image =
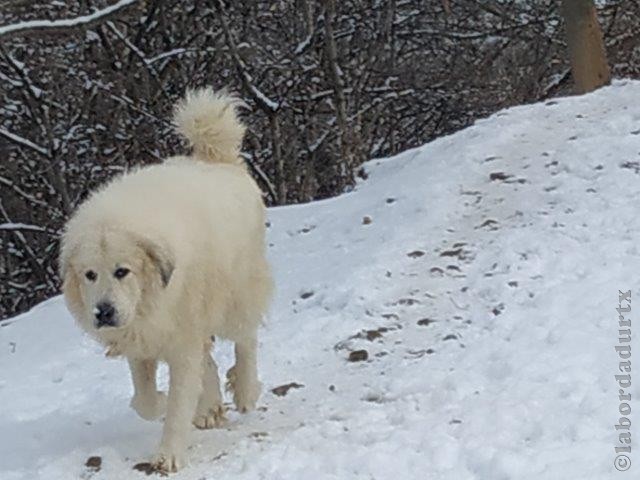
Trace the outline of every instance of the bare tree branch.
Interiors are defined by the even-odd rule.
[[[24,231],[40,233],[46,233],[52,235],[58,235],[58,232],[55,232],[40,226],[33,225],[21,223],[0,223],[0,230],[7,231]]]
[[[0,127],[0,135],[6,138],[12,142],[27,148],[43,156],[48,157],[50,154],[49,150],[33,142],[18,135],[12,133]]]
[[[120,0],[120,1],[104,9],[95,12],[91,14],[77,17],[72,19],[54,20],[35,20],[0,26],[0,36],[22,35],[34,32],[50,33],[55,32],[55,33],[87,27],[99,22],[136,4],[138,0]]]
[[[12,181],[4,177],[0,176],[0,184],[3,184],[12,189],[16,193],[29,202],[36,206],[48,208],[49,204],[48,203],[38,199],[23,190],[19,187]]]

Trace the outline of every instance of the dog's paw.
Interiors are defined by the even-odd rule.
[[[247,413],[251,411],[255,410],[258,399],[260,395],[260,387],[258,383],[255,387],[251,387],[246,389],[238,389],[234,391],[233,399],[237,409],[241,413]]]
[[[228,392],[233,392],[235,389],[235,385],[237,377],[236,372],[236,368],[234,364],[227,372],[226,375],[227,380],[225,384],[225,390]]]
[[[196,428],[201,429],[222,428],[226,423],[225,408],[221,405],[208,409],[204,413],[197,412],[193,420],[193,423]]]
[[[107,350],[105,352],[105,356],[108,358],[113,358],[121,356],[123,353],[121,349],[116,345],[116,344],[112,343],[107,346]]]
[[[185,464],[184,454],[175,452],[166,452],[161,449],[153,458],[150,463],[151,467],[150,469],[154,472],[165,473],[174,473],[181,469]]]
[[[130,405],[138,414],[142,418],[146,420],[154,420],[164,415],[166,411],[167,396],[164,392],[155,392],[155,395],[148,396],[136,395],[132,398]]]
[[[226,387],[227,391],[233,392],[233,399],[237,409],[241,413],[246,413],[255,409],[257,401],[260,395],[261,389],[261,383],[256,379],[248,379],[238,375],[234,365],[227,373],[227,382]]]

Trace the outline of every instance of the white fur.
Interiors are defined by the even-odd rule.
[[[175,120],[193,146],[194,155],[170,158],[162,164],[143,168],[115,179],[84,202],[69,221],[62,242],[60,264],[66,303],[79,324],[108,348],[108,356],[124,355],[130,364],[135,391],[131,405],[143,418],[154,419],[166,413],[162,441],[152,464],[160,471],[175,471],[183,465],[191,422],[200,428],[211,428],[225,420],[217,368],[210,355],[212,335],[228,338],[236,343],[236,364],[228,376],[238,410],[244,412],[254,408],[260,391],[256,362],[257,328],[268,306],[272,289],[272,282],[264,248],[265,213],[260,191],[243,166],[239,154],[244,127],[237,118],[235,109],[239,102],[230,96],[205,89],[191,93],[176,107]],[[116,307],[118,327],[95,328],[95,306],[104,300]],[[157,361],[167,361],[170,373],[169,396],[156,390],[155,376]],[[114,278],[113,271],[125,267],[131,272],[122,279]],[[84,276],[89,269],[95,272],[98,279],[89,280]]]
[[[236,114],[237,107],[244,106],[242,101],[223,92],[214,92],[210,88],[187,92],[186,98],[176,105],[174,111],[174,120],[178,127],[178,131],[189,140],[194,149],[194,155],[212,162],[231,163],[240,163],[239,156],[242,141],[245,131],[245,127],[239,120]]]

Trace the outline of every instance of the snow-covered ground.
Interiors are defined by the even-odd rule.
[[[587,96],[561,99],[505,110],[465,130],[392,158],[367,163],[368,179],[342,197],[305,205],[270,209],[269,249],[278,284],[277,298],[262,333],[260,370],[264,388],[259,410],[243,417],[231,410],[227,429],[194,432],[189,466],[173,477],[186,480],[215,479],[452,479],[622,479],[613,464],[619,403],[617,382],[618,290],[639,291],[640,159],[640,83],[624,81]],[[131,389],[125,362],[105,359],[102,350],[77,330],[58,297],[0,326],[0,480],[134,479],[146,477],[131,466],[151,455],[161,432],[161,422],[143,422],[128,406]],[[232,364],[230,344],[222,343],[216,354],[224,371]],[[303,386],[278,397],[270,389],[293,382]],[[89,456],[101,456],[100,470],[84,466]],[[358,349],[367,351],[366,361],[348,361]],[[640,422],[640,410],[634,399],[631,422]],[[630,390],[635,399],[640,393],[635,380]],[[640,464],[634,442],[630,459]]]

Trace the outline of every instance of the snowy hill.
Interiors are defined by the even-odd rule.
[[[353,192],[331,200],[270,210],[269,248],[278,286],[277,298],[262,333],[260,373],[264,388],[259,410],[243,417],[232,411],[227,429],[194,432],[189,464],[175,479],[452,479],[621,479],[613,464],[619,403],[617,382],[618,290],[639,291],[640,82],[619,82],[594,94],[506,110],[459,133],[389,159],[369,162],[367,178]],[[128,406],[131,388],[125,361],[104,359],[102,350],[77,330],[58,297],[0,326],[0,480],[124,479],[147,478],[131,467],[153,453],[162,423],[141,421]],[[230,345],[223,343],[215,353],[223,372],[232,364]],[[285,395],[274,395],[271,388],[296,382]],[[84,466],[89,456],[101,456],[100,469]],[[640,392],[635,383],[629,390],[636,399]]]

